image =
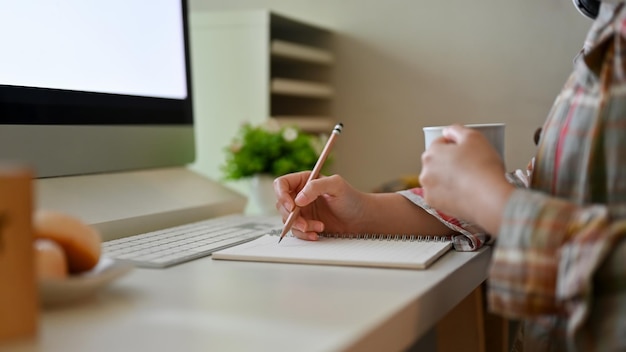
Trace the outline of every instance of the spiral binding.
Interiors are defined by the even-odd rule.
[[[422,235],[400,234],[377,234],[373,233],[353,234],[327,233],[319,233],[320,237],[340,239],[376,240],[398,241],[419,242],[449,242],[453,241],[453,236]],[[267,234],[272,235],[281,235],[281,229],[275,229],[277,230],[272,230]],[[291,232],[287,235],[291,236]]]
[[[322,237],[340,239],[348,239],[371,240],[401,241],[416,242],[448,242],[452,241],[452,236],[421,235],[407,234],[378,234],[374,233],[356,234],[323,233],[320,233],[319,236]]]

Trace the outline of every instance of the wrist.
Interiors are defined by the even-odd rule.
[[[477,199],[477,202],[472,202],[470,210],[472,214],[468,220],[480,226],[493,236],[497,236],[498,234],[503,215],[504,210],[511,196],[515,189],[515,187],[505,181],[492,183],[473,199]]]
[[[373,193],[364,193],[358,207],[355,210],[357,211],[355,219],[359,219],[354,224],[354,232],[359,233],[378,232],[381,225],[386,222],[385,215],[380,213],[378,210],[381,206],[380,202],[384,202],[384,198],[383,194]]]
[[[443,235],[448,234],[452,231],[441,222],[401,194],[397,193],[370,193],[364,195],[363,208],[359,223],[359,232],[368,233],[424,234],[433,235]]]

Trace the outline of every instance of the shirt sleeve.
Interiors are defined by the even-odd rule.
[[[611,209],[603,205],[582,206],[538,192],[526,190],[516,190],[507,203],[499,232],[498,243],[494,250],[489,275],[489,304],[492,311],[514,318],[552,314],[565,314],[571,317],[569,325],[580,324],[588,312],[592,291],[593,274],[620,239],[626,236],[626,220],[616,220],[611,223],[611,218],[624,219],[623,209]]]
[[[414,188],[397,192],[433,216],[451,229],[460,234],[453,237],[453,244],[456,251],[473,251],[480,248],[490,241],[491,237],[483,229],[478,226],[460,219],[450,216],[429,206],[425,201],[423,197],[423,188]]]
[[[460,234],[453,237],[453,242],[455,250],[460,251],[474,251],[491,242],[492,237],[477,225],[468,222],[448,215],[429,206],[425,201],[423,197],[423,190],[419,187],[397,192],[433,216],[452,230]],[[534,165],[534,157],[525,170],[516,170],[505,175],[508,182],[518,188],[527,188],[531,177]]]

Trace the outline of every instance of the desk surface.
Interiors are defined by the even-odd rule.
[[[222,261],[215,261],[208,257],[165,269],[136,269],[95,295],[72,305],[45,309],[41,315],[38,339],[11,346],[11,351],[92,351],[250,351],[402,350],[435,325],[438,320],[485,279],[491,251],[486,248],[474,253],[448,252],[427,270],[405,270]]]

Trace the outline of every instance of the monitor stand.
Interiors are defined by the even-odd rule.
[[[104,241],[178,225],[223,215],[243,212],[246,204],[246,197],[186,167],[115,173],[36,179],[35,184],[36,205],[38,209],[47,209],[60,211],[75,216],[99,230]]]

